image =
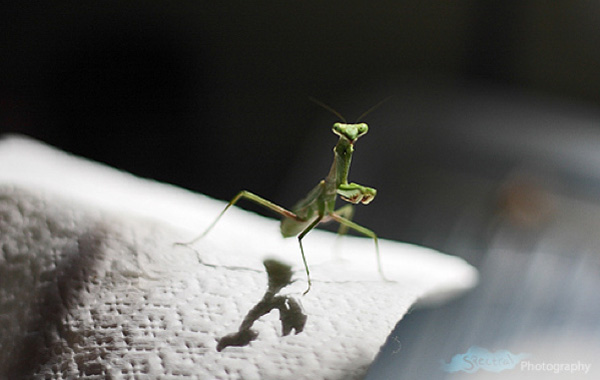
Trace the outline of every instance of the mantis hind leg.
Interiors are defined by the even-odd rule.
[[[297,216],[297,215],[286,209],[263,198],[248,191],[244,190],[236,195],[227,205],[225,208],[207,228],[203,233],[189,242],[185,243],[176,243],[176,245],[191,245],[208,234],[229,208],[237,203],[240,199],[244,198],[273,211],[287,218],[290,218],[299,222],[305,222],[306,220]],[[311,282],[309,270],[302,244],[302,238],[319,224],[323,217],[319,216],[307,227],[299,234],[298,238],[303,262],[307,276],[308,286],[304,294],[308,293],[311,287]]]
[[[383,280],[388,281],[383,272],[381,262],[379,249],[378,238],[376,234],[371,230],[359,225],[344,217],[336,213],[331,213],[331,218],[347,228],[352,229],[364,235],[373,239],[375,244],[376,254],[378,269],[379,273]]]
[[[244,198],[273,211],[284,217],[290,218],[299,221],[303,221],[303,219],[298,217],[297,215],[286,209],[257,195],[245,190],[238,193],[227,205],[223,211],[218,216],[207,228],[203,233],[190,241],[185,243],[174,243],[177,245],[189,245],[193,244],[208,234],[221,218],[229,208],[237,203],[240,199]]]

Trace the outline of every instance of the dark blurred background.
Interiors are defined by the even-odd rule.
[[[350,180],[378,188],[378,199],[357,211],[356,221],[386,237],[423,245],[465,258],[482,271],[482,284],[467,297],[441,308],[413,312],[400,324],[369,374],[373,378],[444,378],[437,361],[465,352],[471,345],[520,351],[532,340],[532,351],[558,333],[562,337],[585,335],[596,350],[600,337],[597,288],[598,258],[596,231],[600,225],[600,90],[600,4],[588,1],[392,1],[333,1],[243,2],[239,1],[47,2],[35,5],[22,2],[4,2],[0,8],[0,132],[25,134],[65,150],[137,174],[228,200],[242,187],[289,207],[327,173],[336,139],[329,130],[336,117],[307,100],[312,95],[352,120],[384,98],[393,97],[365,118],[371,132],[358,142]],[[557,360],[568,351],[557,346]],[[531,338],[531,330],[544,338]]]
[[[540,92],[595,105],[600,104],[600,30],[597,26],[600,6],[592,2],[574,1],[548,7],[542,1],[385,1],[376,3],[353,1],[303,1],[266,4],[237,1],[123,2],[57,1],[31,5],[21,2],[3,2],[0,26],[0,121],[3,132],[21,132],[75,153],[145,176],[181,185],[217,197],[230,197],[241,185],[262,194],[276,195],[292,161],[298,160],[298,149],[317,139],[336,143],[328,128],[335,118],[307,100],[310,95],[330,105],[351,120],[375,103],[417,81],[425,88],[441,84],[452,90],[470,83],[487,87],[497,86]],[[416,123],[409,125],[401,120],[388,127],[406,134],[423,126]],[[403,105],[392,102],[370,116],[383,117]],[[431,96],[453,96],[433,90]],[[311,185],[319,177],[306,179]]]

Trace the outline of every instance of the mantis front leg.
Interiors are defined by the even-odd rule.
[[[377,193],[376,189],[364,186],[354,183],[345,183],[338,186],[337,192],[341,197],[343,199],[353,204],[361,203],[366,204],[370,203],[375,197]]]

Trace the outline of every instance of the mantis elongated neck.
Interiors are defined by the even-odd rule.
[[[340,184],[348,184],[348,175],[353,152],[353,144],[347,139],[341,136],[334,149],[334,160],[326,181],[331,185],[335,185],[336,190]]]

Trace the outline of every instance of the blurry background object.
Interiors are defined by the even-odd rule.
[[[350,179],[379,189],[378,198],[368,207],[357,208],[356,220],[385,237],[416,243],[464,257],[481,269],[482,283],[471,295],[440,309],[414,311],[398,327],[373,369],[372,376],[384,374],[398,378],[445,378],[437,363],[476,345],[492,350],[528,351],[542,361],[552,338],[558,336],[565,347],[586,347],[586,352],[596,352],[600,341],[598,282],[599,259],[597,231],[600,226],[600,28],[600,5],[583,0],[548,4],[540,1],[390,1],[386,2],[334,1],[287,2],[265,6],[242,2],[53,2],[32,6],[14,1],[0,6],[0,132],[24,133],[68,151],[144,176],[172,183],[222,199],[229,199],[242,187],[288,207],[327,172],[334,137],[329,130],[335,118],[307,100],[312,95],[340,112],[350,121],[390,94],[394,97],[366,118],[371,128],[368,137],[358,142]],[[579,352],[556,345],[557,358],[571,359],[569,352]]]
[[[474,345],[493,351],[508,350],[513,353],[528,353],[531,363],[589,363],[594,374],[600,355],[600,298],[597,293],[600,282],[599,229],[600,225],[599,174],[600,114],[593,108],[585,109],[562,102],[501,91],[483,93],[480,88],[463,92],[452,90],[437,101],[414,106],[440,119],[423,125],[428,137],[421,139],[406,160],[404,151],[391,149],[392,142],[382,141],[372,154],[384,157],[377,166],[391,172],[411,170],[410,185],[382,173],[365,172],[381,178],[381,191],[377,200],[385,204],[387,218],[384,225],[372,226],[386,234],[393,228],[407,240],[466,258],[480,269],[481,283],[475,291],[454,303],[437,308],[416,310],[400,321],[367,378],[430,379],[450,378],[440,367],[441,359],[448,363],[454,355],[466,353]],[[511,378],[546,379],[548,371],[521,371],[517,369],[500,375],[481,370],[475,374],[457,373],[452,378],[485,378],[492,375]],[[394,114],[392,120],[402,119],[402,115]],[[360,210],[359,217],[368,212]]]

